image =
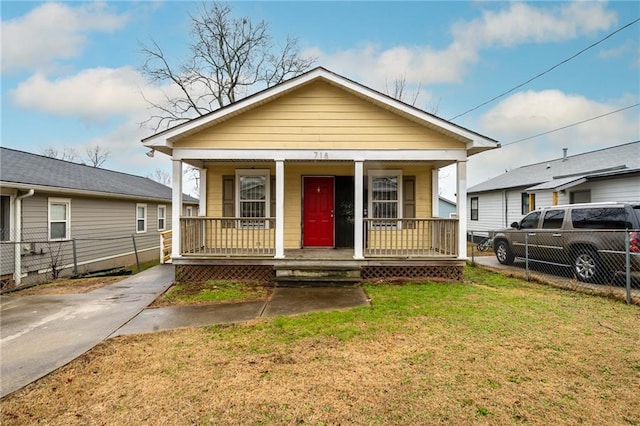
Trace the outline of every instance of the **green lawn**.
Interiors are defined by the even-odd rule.
[[[373,301],[370,307],[260,320],[244,324],[189,329],[111,339],[74,362],[2,401],[2,424],[216,424],[278,425],[283,424],[423,425],[428,424],[555,424],[640,425],[640,308],[613,300],[553,288],[467,267],[464,283],[421,282],[403,285],[369,284],[363,286]]]

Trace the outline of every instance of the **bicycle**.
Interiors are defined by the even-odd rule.
[[[493,239],[492,237],[488,237],[479,242],[476,247],[478,251],[482,252],[487,251],[493,250]]]

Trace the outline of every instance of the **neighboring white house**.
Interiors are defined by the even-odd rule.
[[[561,158],[521,167],[469,188],[467,192],[467,202],[469,213],[467,219],[467,229],[485,235],[491,231],[507,227],[533,209],[556,205],[589,202],[622,201],[640,201],[640,141],[634,142],[572,156],[568,156],[566,148]]]

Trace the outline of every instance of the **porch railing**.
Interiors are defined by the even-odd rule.
[[[365,257],[456,257],[458,253],[457,240],[458,219],[431,218],[417,219],[376,219],[366,218],[364,222],[364,248],[363,252]]]
[[[181,222],[180,247],[182,255],[227,256],[260,256],[269,257],[275,255],[275,218],[182,217]],[[364,231],[364,242],[363,253],[365,257],[458,257],[458,220],[438,218],[410,219],[368,219],[363,219]]]
[[[160,263],[163,264],[167,263],[171,263],[172,241],[172,230],[168,230],[160,233]]]
[[[180,220],[181,231],[180,240],[181,253],[186,256],[191,255],[236,256],[273,256],[275,252],[275,218],[252,218],[188,217]]]

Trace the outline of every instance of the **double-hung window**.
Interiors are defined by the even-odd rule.
[[[375,219],[397,219],[402,218],[402,170],[370,170],[368,174],[369,178],[368,186],[369,196],[369,217]],[[387,221],[374,221],[373,226],[396,226],[400,223],[396,220],[391,220]]]
[[[147,230],[147,204],[136,204],[136,233],[145,233]]]
[[[268,218],[270,214],[270,177],[268,169],[236,169],[236,215],[241,218],[259,218],[264,220],[243,220],[239,222],[242,227],[268,227],[268,222],[263,219]]]
[[[70,217],[71,199],[49,198],[48,201],[48,232],[49,240],[66,240],[70,239]]]
[[[479,202],[478,197],[471,197],[470,200],[470,220],[477,221],[479,220]]]
[[[164,205],[158,205],[157,214],[157,227],[158,231],[164,231],[166,228],[166,206]]]

